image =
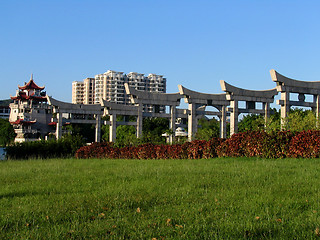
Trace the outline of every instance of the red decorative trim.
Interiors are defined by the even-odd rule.
[[[18,86],[18,88],[22,90],[31,89],[43,90],[45,87],[40,87],[31,79],[26,85],[22,86]]]
[[[24,124],[29,125],[27,124],[32,124],[36,123],[36,120],[32,121],[26,121],[22,119],[19,119],[13,122],[9,122],[12,124],[19,125],[20,124]]]

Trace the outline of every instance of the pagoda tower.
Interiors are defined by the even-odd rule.
[[[52,115],[52,111],[51,107],[47,103],[46,92],[42,90],[46,87],[40,87],[35,83],[33,79],[33,75],[31,75],[31,79],[23,86],[18,86],[18,90],[16,92],[16,96],[10,98],[15,101],[10,104],[10,115],[9,120],[11,124],[12,124],[17,135],[14,142],[19,142],[40,140],[41,138],[45,138],[50,132],[54,131],[49,124],[51,120]]]

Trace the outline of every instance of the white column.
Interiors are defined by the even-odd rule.
[[[314,95],[314,102],[316,105],[315,109],[316,119],[317,123],[316,121],[316,126],[318,129],[319,125],[319,121],[320,105],[320,95]]]
[[[101,136],[101,115],[99,114],[96,115],[96,119],[95,134],[95,142],[100,142]]]
[[[142,136],[142,132],[143,118],[143,112],[142,114],[143,109],[143,105],[141,104],[139,104],[138,107],[137,123],[137,127],[136,134],[137,138],[143,137]]]
[[[176,107],[174,106],[170,106],[170,111],[171,115],[170,122],[170,129],[172,130],[173,134],[172,133],[169,137],[169,143],[172,144],[175,136],[176,126],[175,127],[176,115]]]
[[[285,129],[284,128],[285,122],[285,118],[287,117],[290,110],[290,104],[289,100],[290,102],[289,95],[291,93],[287,92],[281,92],[281,99],[283,102],[283,104],[281,106],[281,130]]]
[[[265,121],[265,129],[267,126],[267,122],[270,115],[270,103],[263,103],[263,106],[265,114],[264,113]]]
[[[56,127],[56,139],[61,139],[62,135],[62,114],[61,112],[57,112],[57,122],[58,120]]]
[[[117,128],[116,121],[116,114],[110,114],[110,119],[109,134],[109,142],[115,142],[116,138],[116,126]]]
[[[226,106],[221,106],[221,110],[220,125],[220,137],[222,138],[226,138],[227,134],[226,121]]]
[[[230,136],[234,135],[233,134],[238,132],[238,117],[239,113],[238,108],[238,101],[236,100],[231,100],[230,102],[230,106],[232,110],[230,116]]]
[[[196,112],[196,104],[194,103],[190,103],[188,108],[190,112],[188,116],[188,141],[192,141],[197,131],[197,127]]]

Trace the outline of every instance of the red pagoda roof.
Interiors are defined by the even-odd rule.
[[[21,92],[20,92],[18,96],[11,97],[12,100],[24,99],[25,100],[33,99],[41,101],[47,101],[47,98],[44,96],[37,96],[31,95],[33,96],[27,96],[25,93]]]
[[[33,80],[33,75],[31,75],[31,78],[29,82],[23,86],[18,86],[18,88],[22,90],[31,89],[43,90],[46,87],[39,87]]]
[[[20,124],[24,124],[29,125],[27,124],[32,124],[36,123],[36,120],[32,121],[26,121],[22,119],[19,119],[13,122],[9,122],[12,124],[19,125]]]

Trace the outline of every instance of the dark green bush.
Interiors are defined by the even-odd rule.
[[[7,147],[6,148],[7,155],[7,159],[29,159],[33,158],[37,159],[58,158],[65,158],[74,156],[77,149],[84,145],[83,139],[79,135],[75,136],[68,135],[58,140],[53,140],[43,141],[45,140],[30,142],[16,143]]]

